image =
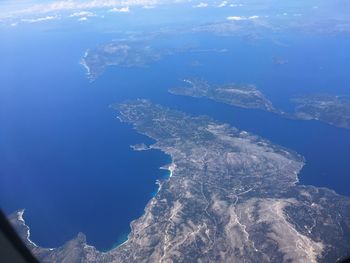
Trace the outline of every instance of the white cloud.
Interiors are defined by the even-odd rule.
[[[95,16],[97,15],[93,13],[88,11],[79,11],[81,12],[76,12],[71,14],[70,17],[90,17]]]
[[[56,20],[60,18],[59,16],[47,16],[45,17],[36,18],[30,19],[23,19],[20,21],[30,23],[35,23],[47,21],[52,20]]]
[[[260,18],[259,16],[255,15],[247,17],[243,16],[229,16],[225,19],[232,21],[250,20],[252,20]]]
[[[82,17],[77,20],[79,21],[87,21],[89,19],[86,17]]]
[[[208,7],[208,3],[200,2],[202,3],[196,4],[198,5],[193,5],[194,8],[204,8]]]
[[[227,20],[234,21],[246,20],[247,18],[246,17],[238,16],[229,16],[228,15]]]
[[[241,7],[244,5],[242,4],[231,4],[228,6],[233,7]]]
[[[119,12],[123,13],[130,12],[130,10],[128,6],[127,7],[123,7],[119,8],[115,7],[115,8],[109,10],[108,12]]]
[[[141,8],[148,9],[153,9],[157,7],[153,5],[146,5]]]
[[[228,2],[226,1],[221,2],[218,6],[219,8],[227,6]]]
[[[126,6],[152,6],[157,5],[162,3],[158,0],[63,0],[57,1],[58,0],[45,3],[30,5],[24,8],[18,8],[15,10],[8,11],[5,13],[0,12],[0,16],[15,16],[33,14],[41,14],[53,12],[69,11],[78,10],[85,10],[101,8],[122,8]]]

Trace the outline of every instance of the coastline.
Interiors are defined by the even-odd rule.
[[[152,199],[155,198],[160,191],[163,183],[161,179],[157,179],[155,183],[158,187],[157,191],[153,194],[152,198],[148,201],[147,205],[144,207],[143,211],[144,213],[139,217],[135,219],[130,222],[130,227],[131,229],[127,236],[127,239],[123,242],[119,244],[118,245],[118,241],[111,249],[104,251],[103,252],[105,253],[121,247],[126,244],[129,240],[129,236],[133,231],[133,222],[144,216],[145,213],[148,206],[151,201],[152,203]],[[176,168],[176,164],[173,162],[170,163],[170,164],[162,166],[158,169],[170,171],[169,172],[169,177],[168,175],[166,179],[163,180],[169,180],[173,175]],[[149,149],[154,149],[151,147],[149,147]]]
[[[25,209],[23,209],[18,211],[17,212],[17,217],[18,221],[22,223],[23,226],[26,226],[27,232],[26,231],[27,237],[28,238],[26,238],[29,243],[35,247],[38,247],[38,245],[30,239],[30,230],[29,226],[26,225],[23,215],[24,215]]]
[[[163,170],[168,170],[170,174],[169,173],[169,178],[171,178],[172,177],[174,172],[176,168],[176,165],[173,161],[172,163],[161,167],[159,168]]]
[[[160,167],[161,170],[165,170],[169,171],[169,174],[165,180],[169,180],[173,175],[174,172],[176,168],[176,164],[172,162],[171,164],[163,166]],[[158,194],[162,187],[162,185],[163,183],[161,179],[157,179],[155,183],[155,184],[159,186],[158,187],[157,191],[153,194],[153,198],[154,197]]]
[[[29,244],[33,246],[35,248],[41,248],[40,246],[35,243],[35,242],[30,239],[30,228],[26,223],[25,219],[24,218],[25,209],[21,209],[16,212],[16,217],[18,221],[21,225],[23,227],[26,229],[26,234],[25,241],[29,242]],[[45,248],[48,250],[52,251],[56,248]]]
[[[87,50],[84,54],[84,55],[80,61],[79,64],[83,66],[85,68],[86,72],[87,73],[85,73],[90,82],[93,82],[96,78],[92,76],[90,68],[85,61],[85,59],[88,55],[88,51],[90,50]]]

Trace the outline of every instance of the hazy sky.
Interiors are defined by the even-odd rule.
[[[232,15],[240,15],[239,12],[245,10],[259,11],[274,15],[279,12],[286,13],[298,13],[307,15],[310,14],[317,19],[322,17],[336,19],[349,19],[350,15],[350,0],[207,0],[209,1],[201,0],[50,0],[52,1],[44,0],[40,1],[36,0],[2,0],[0,3],[0,19],[13,18],[25,18],[27,19],[57,15],[64,13],[69,13],[80,11],[87,11],[95,9],[104,9],[108,11],[114,9],[115,12],[128,12],[137,6],[147,8],[156,7],[160,5],[186,3],[191,7],[200,9],[219,8],[230,8],[232,11]]]

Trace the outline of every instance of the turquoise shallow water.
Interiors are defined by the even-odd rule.
[[[116,120],[116,113],[108,107],[112,103],[143,97],[158,103],[193,114],[206,114],[220,121],[227,122],[239,128],[256,134],[296,151],[306,157],[306,164],[300,176],[301,183],[328,187],[349,196],[350,170],[350,132],[316,122],[291,121],[267,112],[240,109],[202,99],[179,97],[168,94],[167,89],[180,84],[184,77],[202,77],[213,83],[223,84],[228,82],[257,84],[276,105],[284,109],[291,109],[288,98],[295,95],[319,90],[348,95],[349,71],[346,66],[350,57],[343,52],[350,39],[310,37],[303,35],[279,35],[289,46],[274,46],[271,41],[263,40],[254,43],[228,38],[210,37],[206,34],[188,35],[178,39],[174,45],[179,45],[183,42],[203,48],[227,48],[230,52],[185,52],[167,57],[146,67],[134,68],[108,68],[102,76],[91,84],[86,78],[84,70],[79,61],[86,49],[114,38],[112,34],[95,34],[83,31],[78,37],[72,32],[40,31],[28,33],[24,32],[8,32],[0,44],[0,77],[1,81],[0,98],[0,123],[0,206],[9,213],[21,208],[26,208],[25,218],[30,226],[33,241],[46,247],[58,246],[81,231],[87,235],[88,242],[104,250],[110,248],[123,241],[130,230],[128,223],[142,214],[145,206],[157,189],[155,181],[169,173],[158,168],[172,161],[169,157],[158,151],[134,152],[129,146],[140,142],[153,143],[149,139],[136,133],[131,127]],[[285,58],[290,62],[282,66],[274,65],[273,60],[276,56]],[[192,61],[198,61],[199,65],[194,67]]]

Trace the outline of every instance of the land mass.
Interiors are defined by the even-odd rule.
[[[85,68],[87,72],[87,77],[92,81],[93,81],[103,74],[107,67],[114,66],[130,68],[128,67],[145,67],[152,63],[160,60],[164,57],[179,53],[189,52],[190,53],[204,53],[213,52],[218,53],[227,52],[227,49],[203,49],[187,46],[179,48],[163,48],[158,46],[156,47],[152,46],[146,41],[130,41],[120,40],[97,46],[97,47],[87,50],[81,60],[81,63]]]
[[[184,82],[188,85],[185,87],[181,87],[169,89],[170,94],[186,96],[197,98],[207,98],[215,101],[242,108],[255,109],[263,110],[278,114],[285,118],[296,120],[316,120],[321,121],[333,126],[340,128],[350,129],[350,100],[340,96],[336,96],[321,94],[317,94],[300,97],[290,100],[296,105],[294,113],[287,113],[279,109],[275,108],[270,100],[266,98],[264,94],[253,85],[234,85],[236,84],[219,86],[211,85],[207,82],[203,80],[193,79],[185,79]]]
[[[219,86],[210,85],[209,83],[203,80],[195,79],[185,79],[184,81],[187,85],[187,87],[181,87],[170,89],[169,92],[176,95],[190,96],[199,98],[200,97],[204,97],[220,102],[239,107],[246,108],[259,109],[279,113],[278,109],[275,109],[271,102],[264,96],[262,92],[257,89],[254,85],[237,85],[235,84]]]
[[[140,144],[131,145],[130,147],[135,151],[143,151],[148,150],[151,148],[149,147],[145,144],[144,143],[140,143]]]
[[[156,141],[150,148],[158,149],[170,155],[173,162],[171,169],[172,177],[157,182],[160,186],[158,193],[146,206],[144,215],[131,223],[131,231],[126,242],[118,247],[107,252],[99,252],[92,246],[86,244],[85,236],[81,234],[75,239],[58,248],[47,249],[39,247],[30,241],[29,230],[23,219],[23,210],[11,215],[11,221],[36,256],[43,262],[333,262],[345,256],[350,256],[350,198],[338,195],[333,191],[323,188],[299,185],[297,176],[304,164],[304,158],[298,154],[261,138],[213,120],[205,116],[195,117],[154,104],[146,100],[135,100],[114,106],[123,122],[129,123],[140,133],[148,136]]]
[[[293,99],[292,101],[296,104],[295,116],[299,119],[308,120],[318,120],[340,128],[350,129],[350,100],[340,96],[335,96],[323,94],[312,94],[314,95],[305,96]]]
[[[87,75],[90,80],[94,80],[98,77],[104,72],[106,67],[110,66],[131,67],[138,66],[138,67],[147,65],[151,62],[159,60],[163,56],[162,52],[154,50],[153,48],[148,45],[144,43],[137,43],[121,41],[115,41],[110,43],[99,46],[93,49],[90,49],[86,51],[84,56],[81,61],[81,64],[85,67],[87,71]]]

